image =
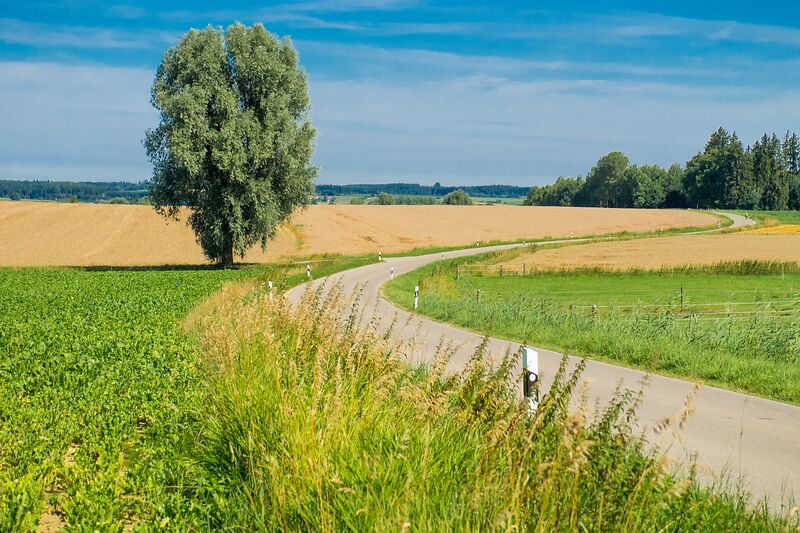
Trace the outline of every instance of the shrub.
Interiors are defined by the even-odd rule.
[[[472,198],[462,189],[458,189],[448,194],[443,198],[442,203],[446,205],[472,205],[473,203]]]

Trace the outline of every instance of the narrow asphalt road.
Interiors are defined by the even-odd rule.
[[[681,463],[694,456],[702,471],[730,474],[734,477],[744,476],[747,486],[755,498],[768,498],[772,508],[777,508],[788,494],[800,494],[800,407],[707,386],[701,388],[692,402],[694,411],[683,431],[655,433],[654,427],[666,418],[681,413],[695,386],[692,382],[587,359],[583,378],[588,381],[590,400],[608,401],[620,383],[627,388],[638,390],[645,379],[649,379],[638,414],[638,420],[649,441],[669,450],[670,456]],[[455,350],[448,368],[448,372],[460,372],[484,338],[479,334],[430,320],[392,305],[381,296],[381,287],[389,278],[392,267],[396,277],[443,258],[458,258],[494,250],[508,249],[521,245],[500,245],[410,257],[387,258],[383,261],[334,275],[331,280],[314,280],[315,285],[326,281],[340,283],[345,293],[360,290],[365,319],[377,318],[380,328],[387,328],[394,322],[393,336],[412,364],[432,361],[442,340]],[[562,353],[536,348],[539,353],[540,373],[544,390],[548,387],[562,358]],[[504,354],[506,350],[519,351],[520,344],[491,337],[488,342],[489,354]],[[749,225],[754,222],[737,215],[726,215],[733,220],[733,228]],[[289,292],[289,298],[296,303],[306,287],[300,286]],[[571,365],[577,364],[580,358],[570,357]]]

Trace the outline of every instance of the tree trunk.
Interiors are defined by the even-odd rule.
[[[224,249],[223,248],[222,266],[226,268],[233,267],[234,263],[233,250],[233,240],[231,236],[227,236],[225,240]]]

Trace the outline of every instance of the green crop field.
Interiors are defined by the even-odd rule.
[[[229,280],[242,277],[243,271],[181,271],[115,272],[0,270],[0,440],[0,530],[30,528],[43,512],[45,500],[75,523],[88,523],[105,528],[135,516],[150,516],[156,511],[190,506],[189,496],[163,488],[186,484],[177,465],[182,431],[190,416],[189,407],[201,392],[198,370],[192,359],[192,346],[180,332],[180,319],[192,306]]]
[[[406,307],[411,307],[413,288],[418,283],[421,288],[419,313],[488,334],[582,355],[586,355],[653,371],[695,379],[788,402],[800,403],[800,271],[796,265],[746,263],[705,268],[658,272],[624,272],[582,271],[505,275],[483,272],[481,258],[461,264],[459,280],[455,279],[455,262],[442,262],[399,277],[386,287],[387,297]],[[476,299],[480,288],[480,304]]]
[[[162,271],[0,270],[0,531],[31,529],[44,513],[66,518],[68,525],[86,524],[105,529],[155,517],[172,521],[173,529],[202,528],[213,508],[213,481],[196,473],[191,464],[190,428],[206,393],[194,343],[181,331],[181,321],[192,307],[231,280],[273,278],[285,287],[305,279],[305,264],[275,269],[262,267],[237,270],[168,270]],[[364,263],[363,259],[322,262],[314,267],[320,275]]]

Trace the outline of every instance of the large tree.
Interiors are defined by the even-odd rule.
[[[151,103],[160,111],[160,123],[155,129],[146,131],[145,147],[154,167],[150,190],[153,205],[160,214],[175,219],[184,205],[190,210],[189,221],[206,256],[226,266],[233,263],[234,253],[242,257],[247,249],[259,242],[264,249],[280,223],[298,207],[308,205],[317,170],[310,162],[313,151],[314,130],[309,121],[309,101],[306,77],[299,65],[297,54],[290,40],[279,40],[260,25],[248,27],[236,23],[225,30],[209,27],[203,30],[191,30],[165,53],[152,87]]]
[[[599,159],[595,165],[589,172],[584,183],[583,191],[587,205],[595,205],[603,207],[633,207],[633,188],[630,175],[626,176],[626,172],[629,163],[628,159],[623,153],[616,151],[608,154]]]
[[[717,131],[712,134],[703,151],[697,154],[687,162],[684,177],[684,187],[691,206],[714,207],[721,207],[725,203],[726,177],[730,174],[727,165],[727,156],[731,139],[727,131],[720,127]]]

